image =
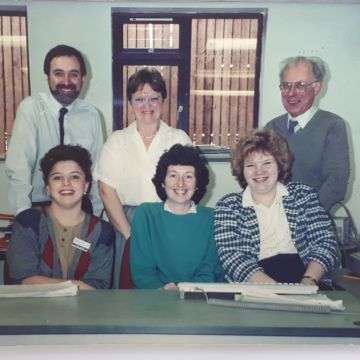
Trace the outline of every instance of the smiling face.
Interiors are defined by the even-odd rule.
[[[246,157],[244,163],[244,176],[247,183],[250,188],[253,199],[258,203],[266,205],[271,204],[276,194],[276,188],[278,179],[279,171],[277,163],[274,157],[270,154],[266,152],[253,152]]]
[[[49,175],[48,180],[47,190],[52,200],[52,206],[57,206],[64,209],[71,209],[77,206],[81,207],[82,198],[87,189],[89,184],[85,179],[85,174],[79,165],[75,161],[69,160],[57,162],[53,167]]]
[[[312,105],[315,99],[316,95],[318,95],[321,90],[322,85],[320,81],[314,82],[316,80],[313,74],[312,69],[310,64],[304,62],[291,65],[290,64],[283,76],[282,83],[293,83],[302,82],[309,85],[304,88],[304,91],[296,91],[293,85],[289,91],[281,91],[282,102],[286,110],[294,117],[298,116],[306,112]]]
[[[153,124],[159,122],[162,113],[163,107],[163,99],[160,92],[157,92],[152,89],[150,85],[146,83],[141,87],[132,95],[130,103],[134,111],[136,120],[141,123],[146,124]]]
[[[176,212],[183,210],[187,211],[190,208],[191,200],[196,190],[196,180],[195,169],[193,166],[185,165],[169,165],[164,182],[164,187],[167,197],[166,202],[171,209]]]
[[[55,99],[64,106],[67,106],[73,102],[79,95],[83,85],[84,77],[81,72],[80,64],[75,56],[60,56],[52,59],[50,65],[50,69],[48,77],[48,82],[50,90]]]

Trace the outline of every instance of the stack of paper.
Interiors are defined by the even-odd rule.
[[[64,282],[52,284],[21,285],[0,285],[0,298],[7,298],[30,297],[55,297],[70,296],[74,296],[78,294],[78,286],[71,281],[64,281]]]
[[[234,294],[239,293],[243,294],[249,292],[249,291],[253,293],[254,291],[279,294],[315,294],[318,290],[318,286],[314,285],[292,284],[270,283],[264,284],[244,282],[240,283],[211,283],[189,282],[178,282],[178,288],[180,292],[180,297],[184,299],[184,294],[188,292],[196,292],[205,293],[209,292],[214,293],[232,293]]]
[[[324,306],[329,307],[330,310],[343,311],[345,308],[342,300],[332,300],[323,294],[294,295],[280,295],[272,293],[267,292],[255,291],[248,291],[244,294],[235,295],[235,300],[238,301],[259,303],[266,304],[302,305],[311,306]]]

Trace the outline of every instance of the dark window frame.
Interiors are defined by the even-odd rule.
[[[189,129],[190,83],[190,76],[186,76],[186,69],[190,69],[191,59],[191,20],[197,18],[232,19],[230,18],[243,19],[258,19],[258,28],[255,73],[256,73],[254,91],[254,111],[253,126],[255,129],[258,125],[260,95],[259,88],[262,51],[262,45],[264,34],[264,26],[266,19],[266,9],[225,9],[220,14],[218,10],[210,9],[176,9],[158,9],[150,11],[139,11],[134,8],[128,9],[112,8],[112,48],[113,54],[112,70],[113,78],[113,130],[121,129],[123,126],[122,102],[127,101],[126,96],[122,97],[122,85],[123,79],[122,66],[127,65],[173,65],[178,66],[178,104],[183,107],[179,117],[177,127],[184,130],[188,133]],[[170,23],[169,21],[161,21],[161,19],[168,18],[173,20],[171,23],[179,24],[180,28],[179,35],[179,49],[154,49],[150,53],[145,49],[122,49],[123,37],[122,24],[127,23],[135,23],[130,21],[131,18],[149,18],[154,23]],[[159,18],[159,22],[153,21]],[[147,20],[142,23],[148,23]]]

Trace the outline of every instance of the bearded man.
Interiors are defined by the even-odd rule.
[[[46,55],[44,62],[43,69],[48,81],[49,92],[36,94],[26,98],[20,103],[17,111],[6,159],[5,170],[9,180],[9,202],[14,215],[30,207],[44,205],[49,199],[46,193],[40,169],[40,161],[50,148],[60,144],[66,144],[81,145],[91,153],[93,164],[96,162],[103,144],[103,138],[99,114],[93,106],[85,101],[78,98],[86,78],[86,66],[82,54],[75,48],[65,45],[58,45],[50,50]],[[85,210],[92,212],[91,206],[98,215],[102,207],[98,193],[97,186],[93,186]]]

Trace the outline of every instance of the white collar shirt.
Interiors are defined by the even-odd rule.
[[[49,91],[45,93],[39,93],[26,98],[19,104],[6,160],[6,172],[9,179],[9,201],[14,214],[31,207],[31,202],[45,201],[49,199],[46,193],[39,162],[49,149],[59,144],[60,139],[58,117],[59,119],[59,109],[63,106],[56,101]],[[103,142],[103,136],[100,117],[96,109],[89,103],[81,99],[75,99],[73,103],[67,107],[69,111],[65,114],[64,129],[64,143],[81,145],[90,152],[93,162],[99,157]],[[94,183],[90,192],[95,214],[99,214],[103,207],[98,194],[97,187]]]
[[[284,185],[278,182],[276,196],[271,206],[267,207],[254,201],[249,187],[247,186],[243,194],[243,207],[253,207],[255,211],[258,220],[260,236],[260,247],[259,260],[271,257],[278,254],[291,253],[297,253],[297,251],[292,240],[289,226],[281,198],[288,195],[288,191]]]
[[[305,113],[301,114],[296,117],[292,117],[291,114],[288,113],[288,127],[291,120],[294,120],[298,122],[294,129],[294,132],[296,132],[301,129],[305,128],[305,127],[314,115],[318,110],[318,107],[314,105],[308,109]]]
[[[49,108],[55,117],[60,115],[59,114],[60,109],[64,107],[65,107],[69,113],[74,106],[74,103],[76,107],[76,103],[77,99],[76,99],[70,104],[66,106],[64,106],[57,101],[53,96],[49,90],[49,94],[41,93],[40,94],[44,101],[48,101]]]
[[[191,201],[190,206],[187,212],[184,214],[182,215],[189,214],[195,214],[197,213],[197,209],[196,205],[194,201]],[[164,203],[164,210],[169,212],[175,214],[174,211],[171,210],[166,201]]]

